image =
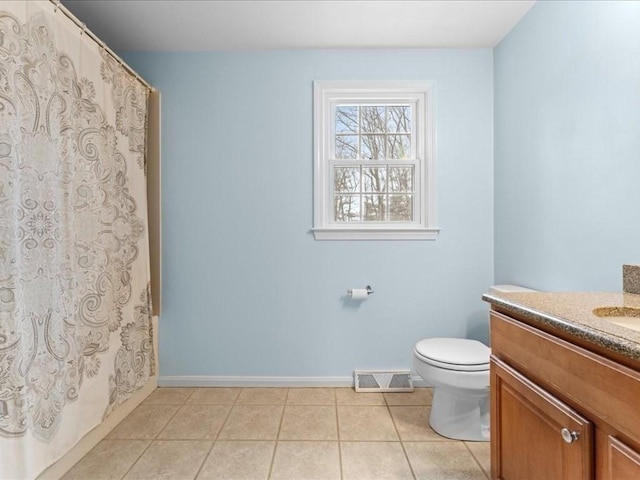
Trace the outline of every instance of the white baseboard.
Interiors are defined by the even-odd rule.
[[[354,383],[353,376],[317,377],[294,377],[250,376],[160,376],[157,384],[161,387],[282,387],[286,388],[305,387],[353,387]],[[420,376],[413,376],[412,379],[415,387],[429,387]]]

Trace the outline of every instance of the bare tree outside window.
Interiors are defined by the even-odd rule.
[[[408,105],[340,105],[335,108],[335,157],[338,162],[333,169],[334,191],[334,218],[336,222],[409,222],[413,220],[413,205],[415,194],[415,170],[412,164],[402,166],[402,160],[412,160],[412,107]],[[350,163],[344,167],[339,163]]]

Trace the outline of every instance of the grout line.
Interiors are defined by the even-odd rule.
[[[282,412],[280,421],[276,437],[275,443],[268,474],[267,478],[271,478],[276,452],[278,448],[280,434],[282,426],[284,419],[285,411],[289,395],[290,389],[287,387],[287,391],[282,408]]]
[[[166,427],[176,415],[181,408],[184,404],[177,404],[178,407],[176,410],[166,423],[152,439],[121,439],[124,440],[146,440],[150,442],[142,452],[131,465],[129,468],[121,478],[124,479],[126,476],[134,467],[151,446],[157,439],[160,434]],[[124,418],[118,425],[123,422],[132,415],[135,410],[130,413]],[[175,404],[147,404],[150,405],[168,405],[172,406],[177,405]],[[154,392],[159,390],[158,387]],[[142,405],[143,401],[139,406]]]
[[[229,412],[228,412],[226,417],[217,434],[216,437],[215,441],[218,441],[221,433],[226,425],[235,407],[240,396],[242,390],[240,390],[236,396],[232,404],[230,404]],[[215,387],[208,387],[211,388],[217,388]]]
[[[334,388],[334,396],[335,406],[334,404],[336,419],[337,436],[338,444],[339,464],[340,472],[340,476],[341,480],[345,479],[344,478],[343,468],[342,451],[342,442],[340,436],[340,429],[338,407],[337,394],[337,390],[338,389]]]
[[[153,440],[152,439],[149,443],[139,456],[138,456],[128,469],[126,471],[121,478],[121,480],[123,480],[127,475],[133,468],[147,451],[153,442]]]
[[[163,432],[166,428],[185,405],[184,403],[180,404],[173,404],[171,405],[176,405],[177,407],[176,411],[174,413],[159,431],[155,436],[153,439],[153,441],[157,440],[159,435]],[[186,403],[186,398],[185,401]]]
[[[149,448],[153,442],[153,440],[148,440],[148,444],[141,452],[132,463],[129,468],[125,471],[120,480],[124,479],[129,472],[133,467],[140,459]],[[86,456],[86,454],[85,457],[81,457],[83,458],[87,457]]]
[[[148,449],[152,443],[154,439],[146,439],[148,442],[147,446],[146,446],[131,464],[129,467],[120,478],[120,480],[124,479],[129,472],[133,467],[140,459]],[[119,422],[107,435],[108,435],[112,432],[132,414],[144,401],[144,399],[140,404]],[[96,448],[97,444],[75,464],[72,468],[73,468]],[[157,387],[147,398],[159,389]],[[108,440],[105,436],[101,441]],[[112,440],[127,440],[125,439],[109,439]],[[64,474],[66,475],[72,469],[70,469]]]
[[[183,401],[183,405],[186,405],[188,400],[195,392],[195,388],[190,388],[191,391],[189,395],[186,397],[184,403]]]
[[[215,445],[215,441],[211,441],[211,445],[203,459],[203,460],[198,469],[194,477],[192,478],[195,480],[199,475],[204,465],[207,461],[209,457],[214,445]]]
[[[181,404],[179,404],[177,409],[174,413],[169,420],[157,434],[150,444],[149,447],[158,440],[159,435],[163,432],[180,411],[184,408],[188,399],[195,392],[192,389],[191,392],[184,400]],[[206,456],[205,456],[201,465],[198,471],[198,474],[202,465],[206,459]],[[197,474],[192,478],[195,480]],[[213,447],[213,442],[212,445]]]
[[[228,419],[235,404],[230,406],[226,415],[224,420],[211,444],[211,446],[208,451],[194,478],[197,479],[201,472],[205,464],[210,456],[213,449],[215,445],[219,438],[220,434],[225,426]],[[216,406],[227,406],[229,405],[213,405]]]
[[[412,465],[410,461],[403,442],[395,420],[391,412],[390,406],[387,404],[386,406],[390,417],[394,426],[397,435],[400,442],[401,447],[410,470],[413,477],[415,479],[417,478]],[[386,396],[385,401],[386,403]]]
[[[490,480],[490,473],[485,471],[485,470],[476,456],[470,448],[466,441],[462,441],[466,448],[470,453],[472,457],[473,458],[480,469],[484,474],[487,479],[488,480]]]

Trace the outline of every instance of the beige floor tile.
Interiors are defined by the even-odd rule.
[[[328,406],[286,405],[279,437],[280,440],[337,440],[337,427],[336,410],[334,406]]]
[[[242,389],[240,388],[211,387],[209,388],[195,388],[193,392],[186,402],[188,404],[204,404],[227,405],[231,405],[235,403]]]
[[[223,479],[244,480],[250,480],[267,479],[275,446],[275,441],[216,441],[196,480],[219,480]]]
[[[153,442],[124,478],[124,480],[190,480],[194,479],[212,446],[213,442],[207,441],[162,440]]]
[[[382,393],[358,393],[352,388],[336,388],[336,398],[338,405],[385,405],[384,397]]]
[[[418,478],[457,480],[485,480],[490,477],[490,445],[485,442],[463,442],[446,439],[433,432],[428,425],[430,406],[411,404],[428,401],[428,394],[418,393],[410,398],[387,394],[356,394],[353,389],[275,389],[195,388],[191,389],[159,389],[122,421],[110,434],[65,475],[62,480],[101,480],[142,478],[188,480],[198,474],[198,480],[226,478],[267,478],[270,468],[273,478],[311,479],[340,478],[340,464],[335,455],[337,447],[341,449],[343,478],[385,479],[411,478],[410,464]],[[243,398],[246,405],[234,404],[243,391],[247,391]]]
[[[104,440],[99,443],[70,470],[62,477],[62,480],[120,480],[127,472],[136,461],[151,442],[150,440]]]
[[[491,461],[490,446],[490,442],[464,442],[467,447],[471,452],[485,472],[489,479],[491,472]]]
[[[145,399],[144,403],[149,404],[183,404],[189,397],[193,393],[194,389],[190,388],[158,388],[150,395]]]
[[[334,388],[290,388],[287,399],[287,404],[304,405],[336,405],[336,396]]]
[[[242,440],[276,440],[281,420],[284,406],[262,405],[236,405],[233,408],[222,430],[219,435],[219,439]]]
[[[434,480],[486,480],[485,474],[462,442],[405,442],[404,446],[408,457],[417,479]]]
[[[312,480],[328,480],[341,478],[340,466],[339,447],[337,442],[285,442],[278,442],[275,454],[270,479],[293,480],[297,479]]]
[[[344,480],[366,480],[389,479],[399,480],[404,479],[414,479],[400,442],[341,442],[342,471]]]
[[[183,405],[156,438],[160,439],[208,440],[215,440],[231,409],[230,405]]]
[[[288,389],[284,388],[243,388],[237,400],[237,405],[285,405]]]
[[[113,429],[106,437],[108,439],[154,439],[166,425],[180,407],[178,405],[148,404],[142,403],[130,414]]]
[[[431,389],[425,388],[416,388],[413,392],[399,393],[384,393],[384,395],[387,405],[398,405],[402,406],[409,405],[432,405],[432,393]]]
[[[395,406],[389,408],[390,411],[401,440],[406,441],[448,441],[450,440],[437,434],[429,425],[430,406]]]
[[[399,440],[393,423],[388,411],[387,407],[369,406],[338,406],[338,421],[340,440],[355,441],[378,441]]]

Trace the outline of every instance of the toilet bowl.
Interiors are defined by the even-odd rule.
[[[429,423],[433,430],[445,437],[459,440],[478,441],[489,441],[490,409],[489,399],[490,393],[490,380],[489,365],[490,349],[479,341],[459,338],[427,338],[416,343],[413,358],[414,368],[417,374],[428,384],[434,386],[434,394]],[[490,288],[491,293],[516,292],[530,292],[535,291],[526,288],[512,285],[500,285]]]
[[[489,363],[490,349],[479,341],[456,338],[428,338],[418,342],[414,349],[414,369],[423,380],[434,387],[434,394],[429,421],[430,426],[439,434],[445,437],[459,440],[478,441],[489,441]]]

